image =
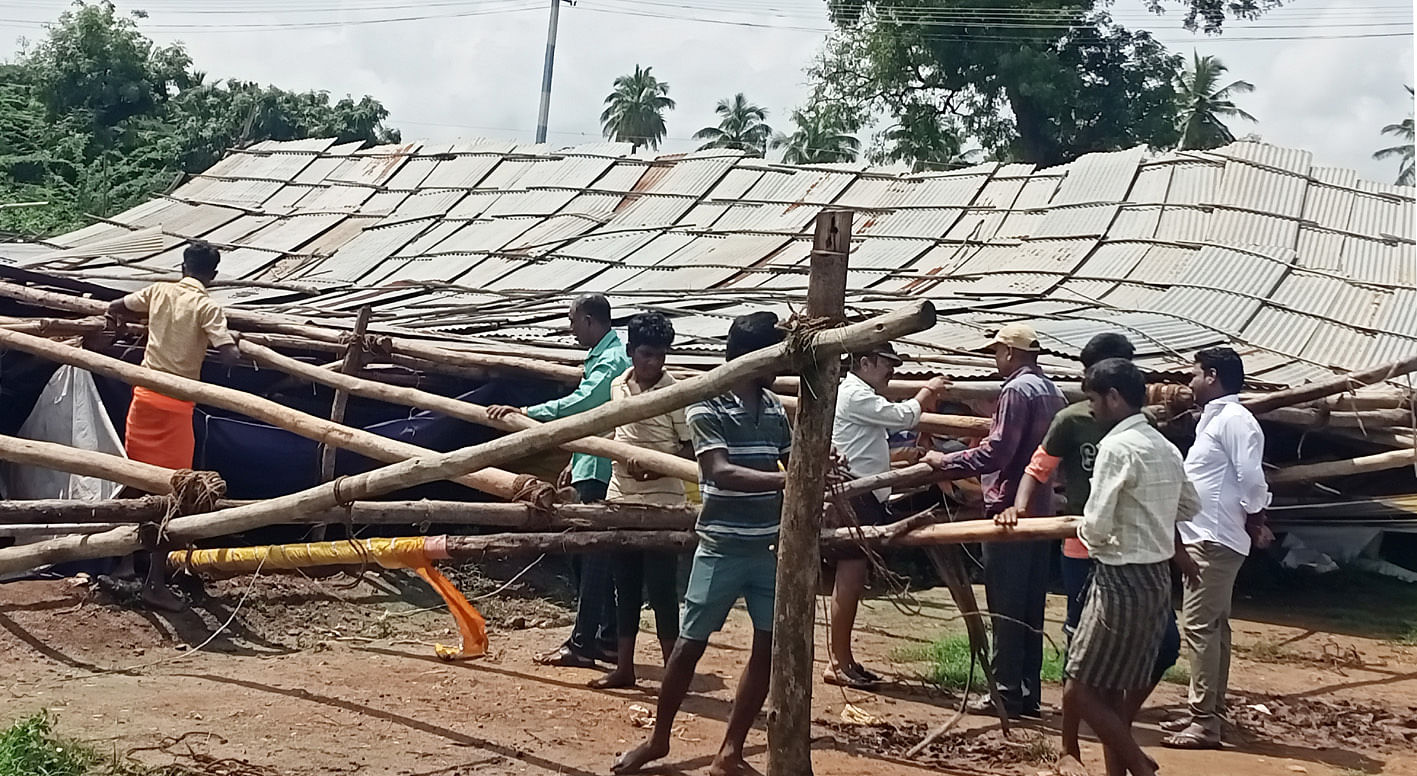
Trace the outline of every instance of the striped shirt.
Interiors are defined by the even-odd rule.
[[[690,406],[685,413],[697,457],[714,450],[726,450],[729,463],[761,471],[778,471],[780,462],[789,452],[791,436],[788,420],[778,396],[763,389],[757,416],[749,414],[735,393],[729,392]],[[720,487],[707,478],[701,464],[700,469],[700,487],[703,503],[696,529],[701,539],[714,542],[774,543],[778,534],[782,505],[782,492],[742,492]]]

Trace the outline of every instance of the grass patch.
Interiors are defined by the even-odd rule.
[[[58,736],[53,729],[53,720],[45,711],[16,722],[0,733],[0,776],[200,776],[200,772],[177,765],[149,768],[122,757],[116,752],[105,754],[88,745]]]
[[[945,690],[956,691],[985,689],[982,672],[979,666],[975,665],[973,686],[968,687],[971,661],[968,637],[963,634],[947,634],[926,646],[906,648],[897,651],[894,656],[898,661],[926,663],[922,678]],[[1064,656],[1045,644],[1041,677],[1044,682],[1056,684],[1063,683]]]
[[[1188,664],[1179,661],[1167,669],[1162,678],[1162,682],[1176,685],[1189,686],[1191,678]]]

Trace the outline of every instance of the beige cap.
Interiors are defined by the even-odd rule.
[[[1008,324],[999,329],[992,339],[990,344],[999,343],[1020,351],[1037,352],[1041,350],[1037,335],[1033,327],[1025,323],[1017,322]]]

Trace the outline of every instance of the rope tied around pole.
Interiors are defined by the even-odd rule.
[[[551,518],[548,512],[557,499],[555,489],[549,484],[531,475],[519,474],[514,481],[514,491],[510,500],[514,503],[521,502],[530,505],[534,511],[547,513],[547,519]]]
[[[823,331],[844,325],[844,321],[827,317],[810,317],[804,313],[794,312],[787,320],[778,325],[787,333],[785,358],[791,370],[801,375],[811,374],[810,366],[816,362],[813,347],[816,336]],[[811,392],[814,397],[820,396],[817,386],[812,386],[809,380],[803,379],[800,388]]]
[[[219,501],[226,495],[226,484],[217,472],[188,469],[181,469],[174,472],[170,478],[171,495],[166,496],[166,509],[154,532],[150,533],[151,547],[159,547],[166,542],[169,522],[176,517],[210,512],[216,509]],[[187,557],[183,564],[184,571],[188,566],[194,546],[189,542],[187,546]],[[153,526],[149,524],[141,528],[146,532],[151,532]]]

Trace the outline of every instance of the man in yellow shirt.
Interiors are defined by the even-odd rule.
[[[205,242],[193,242],[184,249],[181,281],[156,283],[111,303],[107,314],[117,320],[147,317],[148,339],[141,366],[198,381],[209,344],[216,348],[224,364],[231,367],[239,359],[236,344],[227,327],[223,309],[208,296],[206,288],[215,277],[220,256],[216,248]],[[169,397],[136,385],[128,412],[125,433],[125,449],[132,460],[179,470],[192,468],[195,445],[193,422],[194,403]],[[152,606],[174,612],[184,607],[167,586],[161,546],[152,552],[142,599]]]

